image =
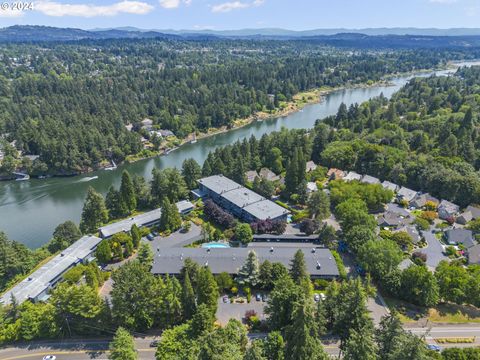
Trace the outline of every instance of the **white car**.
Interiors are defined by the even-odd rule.
[[[56,356],[52,355],[47,355],[43,357],[43,360],[56,360]]]

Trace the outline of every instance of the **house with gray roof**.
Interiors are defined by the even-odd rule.
[[[462,213],[457,217],[456,222],[460,224],[466,225],[469,222],[476,219],[480,218],[480,208],[472,206],[468,206],[463,213]]]
[[[245,171],[245,176],[247,181],[249,182],[253,182],[257,176],[258,178],[259,176],[259,175],[256,170],[251,170],[246,172]]]
[[[247,188],[222,175],[216,175],[204,178],[198,180],[199,185],[199,189],[206,197],[210,198],[221,207],[235,216],[248,222],[252,222],[258,220],[264,220],[268,219],[275,220],[282,220],[286,221],[287,217],[290,212],[284,208]]]
[[[393,191],[395,193],[400,189],[400,185],[399,187],[398,185],[388,181],[383,181],[381,184],[384,189]]]
[[[445,232],[445,236],[448,243],[448,244],[453,245],[461,244],[467,249],[476,245],[476,243],[473,237],[473,233],[471,230],[463,229],[455,228],[457,229],[450,229]]]
[[[19,304],[27,300],[35,302],[45,300],[49,297],[48,293],[58,282],[62,280],[62,276],[71,268],[80,263],[84,263],[93,260],[96,248],[102,239],[95,236],[85,236],[78,240],[31,274],[25,279],[3,294],[0,298],[0,303],[5,305],[10,303],[13,296]]]
[[[478,244],[468,248],[467,258],[468,256],[468,263],[471,265],[476,264],[480,264],[480,245]]]
[[[317,165],[312,161],[308,161],[306,164],[306,172],[310,172],[316,169],[317,167]]]
[[[276,175],[274,172],[267,168],[262,168],[259,173],[259,176],[264,179],[270,181],[275,181],[280,180],[280,176]]]
[[[413,244],[416,245],[420,242],[422,238],[419,232],[415,226],[411,225],[404,225],[393,231],[396,232],[405,232],[411,237],[412,241]]]
[[[368,175],[364,175],[361,180],[362,183],[371,184],[380,184],[380,180],[378,178]]]
[[[354,181],[352,180],[360,181],[362,179],[362,175],[359,174],[353,171],[351,171],[347,173],[347,175],[342,179],[345,181]]]
[[[438,206],[438,210],[439,218],[443,220],[447,220],[451,218],[454,218],[459,214],[460,208],[459,206],[453,203],[446,200],[442,200]]]
[[[397,199],[399,202],[403,201],[407,201],[408,203],[414,199],[417,194],[417,191],[412,190],[408,188],[402,186],[398,191],[397,194]]]
[[[395,228],[407,225],[412,223],[414,221],[413,220],[410,216],[406,217],[403,216],[398,214],[389,212],[385,212],[385,213],[378,217],[377,220],[377,225],[381,227],[384,227]]]
[[[248,255],[251,251],[255,252],[260,262],[267,260],[273,263],[281,263],[288,268],[298,247],[282,246],[274,246],[268,247],[262,246],[256,247],[252,246],[244,248],[160,248],[155,255],[151,272],[156,275],[179,275],[184,264],[185,259],[189,258],[201,266],[208,266],[213,274],[219,274],[225,272],[232,275],[236,275],[247,259]],[[339,273],[337,265],[333,256],[329,249],[325,248],[307,247],[300,247],[304,254],[307,270],[312,278],[324,278],[329,279],[338,277]]]
[[[418,209],[423,208],[426,204],[427,202],[431,202],[437,204],[437,207],[440,202],[440,200],[434,197],[428,193],[418,193],[409,203],[409,205]]]

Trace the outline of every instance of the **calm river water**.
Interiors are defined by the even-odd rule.
[[[48,241],[57,225],[67,220],[72,220],[78,223],[87,188],[91,186],[105,194],[111,184],[119,186],[122,171],[127,168],[130,173],[141,175],[149,179],[153,168],[180,167],[184,159],[193,158],[202,164],[208,153],[216,148],[253,135],[259,137],[263,134],[278,130],[284,127],[291,129],[296,128],[312,128],[316,120],[334,114],[342,102],[348,105],[363,102],[382,93],[388,98],[412,77],[400,77],[392,80],[393,86],[382,86],[341,90],[330,93],[321,103],[306,106],[303,110],[283,117],[253,123],[245,127],[199,140],[194,144],[187,144],[168,155],[144,160],[131,164],[120,165],[115,171],[99,171],[79,176],[66,178],[53,178],[41,180],[36,179],[18,182],[13,181],[0,183],[0,231],[4,231],[10,238],[21,242],[32,248],[37,248]],[[453,71],[438,71],[437,75],[444,75]],[[432,73],[419,75],[423,77]],[[90,178],[98,175],[98,179]]]

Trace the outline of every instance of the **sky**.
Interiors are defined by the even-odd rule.
[[[480,27],[480,0],[0,0],[0,27],[15,25],[45,25],[59,27],[71,27],[85,29],[131,26],[146,29],[161,29],[218,30],[256,28],[281,28],[295,30],[303,30],[324,28],[361,28],[396,27],[441,28]],[[12,1],[20,1],[33,5],[22,11],[12,10]]]

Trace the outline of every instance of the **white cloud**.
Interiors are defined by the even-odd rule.
[[[4,9],[0,9],[0,18],[11,18],[22,17],[24,13],[23,11],[17,10],[13,10],[9,8],[9,9],[2,10]]]
[[[258,6],[264,4],[265,0],[254,0],[253,2],[249,2],[235,1],[227,2],[212,6],[212,12],[217,13],[224,13],[229,12],[233,10],[242,9]]]
[[[192,0],[159,0],[160,6],[161,6],[166,9],[174,9],[179,7],[182,3],[188,6],[191,4]]]
[[[114,16],[121,13],[142,15],[151,12],[154,7],[147,3],[139,1],[124,0],[110,5],[101,6],[90,4],[67,4],[50,1],[40,1],[35,3],[34,10],[38,11],[46,15],[58,17],[67,16],[87,17],[110,16]]]

